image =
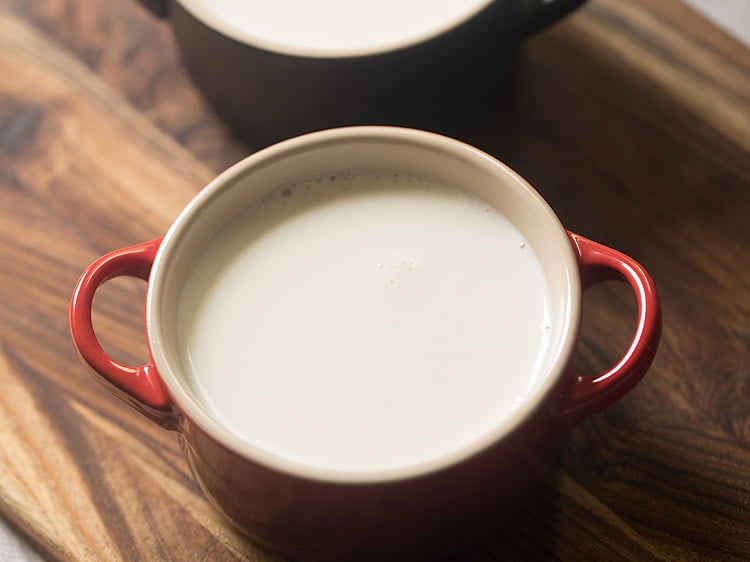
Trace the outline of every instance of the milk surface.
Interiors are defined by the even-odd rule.
[[[280,188],[254,203],[212,240],[201,254],[181,298],[179,336],[194,391],[214,417],[246,441],[283,457],[318,467],[357,470],[393,468],[431,459],[470,442],[506,419],[539,382],[538,366],[546,348],[549,333],[548,292],[537,256],[521,234],[496,210],[477,197],[459,189],[406,175],[386,172],[343,172]]]
[[[367,1],[331,0],[181,0],[188,5],[195,5],[216,20],[254,43],[286,50],[309,50],[334,53],[339,50],[354,51],[376,50],[418,38],[438,30],[442,31],[479,10],[487,2],[483,0],[371,0]]]

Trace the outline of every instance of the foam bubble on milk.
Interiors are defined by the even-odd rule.
[[[533,249],[513,225],[478,196],[448,185],[403,173],[349,170],[281,186],[258,199],[213,238],[201,253],[181,299],[179,336],[196,394],[215,418],[246,441],[285,458],[317,467],[364,470],[410,465],[456,449],[492,429],[515,410],[539,382],[539,365],[549,338],[548,293],[540,265]]]

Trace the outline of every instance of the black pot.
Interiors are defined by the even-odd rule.
[[[186,0],[139,0],[151,11],[170,20],[184,61],[193,80],[224,120],[241,136],[256,145],[263,145],[309,131],[345,125],[368,124],[400,125],[428,129],[448,134],[455,133],[456,127],[481,118],[499,107],[510,105],[517,66],[517,48],[524,39],[558,20],[582,4],[585,0],[495,0],[468,19],[429,39],[395,49],[354,56],[303,56],[273,51],[236,40],[225,30],[210,26],[189,11]]]

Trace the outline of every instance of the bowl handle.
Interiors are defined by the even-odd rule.
[[[546,1],[538,0],[524,1],[520,9],[519,24],[513,27],[517,39],[521,39],[536,33],[551,25],[564,17],[586,2],[586,0],[550,0]]]
[[[610,405],[634,388],[643,377],[650,366],[655,356],[661,332],[661,313],[659,299],[652,279],[642,266],[631,258],[613,249],[568,231],[579,265],[583,291],[597,283],[608,280],[622,280],[628,283],[635,293],[638,312],[635,332],[629,347],[620,360],[608,370],[593,377],[578,375],[571,367],[567,385],[553,407],[553,414],[560,420],[562,429],[567,429]]]
[[[139,0],[140,4],[150,11],[158,17],[162,18],[166,18],[169,14],[169,0]]]
[[[76,351],[83,362],[88,366],[99,381],[104,383],[111,392],[148,417],[165,427],[172,428],[176,420],[172,401],[152,361],[140,366],[125,365],[113,359],[104,351],[95,334],[92,319],[92,306],[95,293],[102,284],[115,277],[129,276],[147,280],[155,257],[161,243],[160,238],[148,242],[114,251],[98,259],[85,270],[77,284],[71,300],[69,317],[71,334]]]

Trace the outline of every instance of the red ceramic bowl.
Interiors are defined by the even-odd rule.
[[[645,270],[632,259],[612,249],[565,230],[540,196],[518,175],[493,158],[461,142],[422,131],[383,127],[355,127],[318,132],[288,140],[253,154],[215,179],[188,205],[163,238],[112,252],[93,263],[80,278],[71,302],[70,321],[74,344],[84,363],[116,394],[140,411],[178,435],[196,479],[211,502],[252,539],[291,557],[308,560],[383,560],[439,556],[467,544],[500,517],[511,514],[534,481],[538,461],[564,431],[616,401],[640,381],[654,358],[660,333],[660,308],[654,285]],[[509,219],[537,254],[550,292],[551,338],[538,383],[511,415],[466,442],[423,461],[369,470],[308,466],[232,434],[197,398],[180,355],[177,327],[179,297],[200,246],[260,194],[285,183],[329,171],[353,168],[396,170],[434,178],[473,191]],[[606,279],[620,279],[631,286],[638,304],[636,329],[629,347],[617,365],[594,377],[580,377],[572,365],[578,340],[582,293],[588,286]],[[121,274],[147,279],[146,328],[151,356],[148,364],[130,367],[114,361],[101,349],[92,327],[91,306],[99,285]]]

